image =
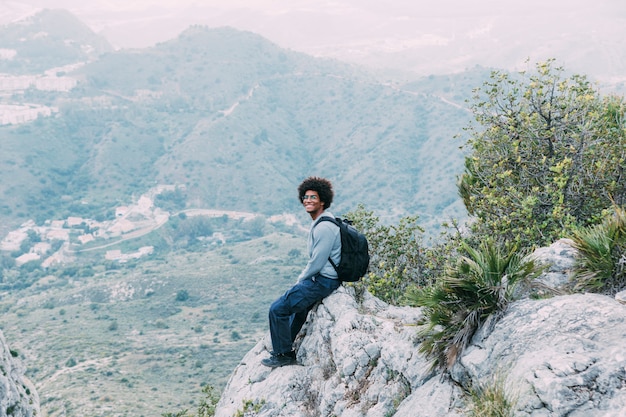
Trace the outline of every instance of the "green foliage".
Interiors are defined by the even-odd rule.
[[[242,409],[237,410],[234,416],[237,417],[250,417],[258,415],[260,411],[265,404],[265,400],[255,401],[247,399],[242,400],[243,405]]]
[[[266,227],[266,221],[262,216],[257,216],[256,218],[242,222],[242,226],[246,232],[250,237],[261,237],[264,235]]]
[[[220,396],[216,389],[212,386],[207,384],[203,387],[202,391],[205,396],[202,400],[198,408],[197,413],[197,417],[209,417],[214,416],[217,404],[219,400]]]
[[[176,294],[175,300],[179,302],[183,302],[189,300],[189,294],[187,290],[178,290]]]
[[[188,414],[188,411],[189,410],[185,409],[177,412],[176,413],[168,412],[162,414],[161,413],[162,417],[193,417]]]
[[[465,161],[465,172],[458,181],[459,192],[470,215],[475,216],[472,228],[477,236],[496,235],[523,247],[548,244],[577,227],[596,223],[600,218],[602,211],[611,205],[611,195],[618,204],[626,201],[626,183],[622,177],[626,156],[624,152],[626,145],[625,107],[623,98],[613,97],[601,98],[584,76],[577,75],[563,79],[563,69],[553,67],[553,60],[536,65],[536,75],[521,73],[519,78],[497,71],[492,73],[491,80],[476,91],[472,108],[477,124],[466,128],[471,137],[468,143],[471,150]]]
[[[586,290],[614,295],[618,292],[626,288],[626,210],[622,207],[615,206],[612,215],[606,217],[601,224],[590,226],[574,232],[572,239],[578,252],[577,263],[573,278],[576,290]]]
[[[302,252],[298,249],[294,248],[289,251],[287,256],[292,259],[297,259],[301,257],[302,257]]]
[[[516,286],[535,277],[539,270],[532,260],[524,257],[524,253],[492,241],[484,240],[477,249],[463,243],[462,249],[465,254],[448,267],[445,274],[430,286],[421,288],[415,287],[407,291],[407,300],[410,304],[423,307],[427,323],[419,332],[423,340],[418,349],[433,361],[433,368],[449,369],[469,343],[476,330],[492,315],[496,317],[504,312],[512,298]]]
[[[15,258],[12,256],[7,255],[4,251],[0,255],[0,268],[4,268],[9,269],[15,266]]]
[[[171,242],[174,247],[184,247],[195,244],[199,238],[211,236],[214,231],[214,227],[215,223],[222,220],[213,219],[205,216],[194,216],[190,217],[185,215],[172,218],[172,220],[168,223],[166,231],[167,231],[168,235],[166,239]]]
[[[357,285],[362,285],[371,293],[377,297],[389,303],[398,304],[402,298],[408,286],[413,285],[423,286],[429,284],[424,273],[427,259],[423,245],[423,229],[417,224],[418,216],[406,217],[399,220],[398,224],[389,226],[381,224],[379,218],[373,215],[373,212],[365,210],[364,206],[359,205],[357,209],[346,214],[345,217],[353,221],[354,226],[367,236],[370,252],[370,264],[369,273]]]
[[[185,208],[186,204],[186,199],[187,197],[185,191],[182,187],[175,187],[175,190],[165,190],[155,196],[154,200],[154,204],[159,207],[167,211],[173,212],[177,212]]]
[[[485,382],[479,382],[468,389],[469,407],[468,417],[514,417],[515,413],[515,405],[517,400],[511,393],[507,392],[506,387],[504,382],[505,378],[501,375],[497,375],[494,378]]]

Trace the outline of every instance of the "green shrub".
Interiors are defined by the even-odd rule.
[[[577,231],[573,235],[572,239],[578,254],[573,280],[576,290],[585,290],[613,295],[626,288],[626,210],[622,207],[615,206],[612,215],[604,219],[601,224],[587,227]]]
[[[356,228],[367,236],[370,254],[370,262],[369,273],[356,285],[366,288],[370,293],[387,302],[397,305],[402,299],[407,287],[411,285],[425,286],[430,282],[425,271],[427,260],[424,247],[422,243],[424,230],[417,224],[418,216],[406,217],[399,220],[398,224],[389,226],[381,224],[379,218],[373,215],[373,212],[365,210],[360,204],[357,210],[347,213],[345,217],[351,220]]]
[[[173,190],[164,190],[159,194],[155,196],[154,201],[155,206],[171,212],[176,212],[185,208],[187,196],[185,190],[181,187],[177,187]]]
[[[626,204],[626,182],[623,178],[626,142],[626,107],[622,97],[600,97],[583,75],[562,78],[563,68],[554,68],[552,60],[536,65],[536,73],[514,76],[504,72],[493,72],[490,81],[476,91],[471,107],[477,124],[468,126],[470,152],[465,160],[465,171],[458,183],[459,192],[470,215],[474,217],[471,228],[475,236],[499,236],[508,241],[527,247],[549,244],[578,227],[596,224],[600,221],[602,212],[612,205],[610,195],[619,204]]]
[[[183,302],[189,300],[189,294],[187,290],[179,290],[176,295],[175,300],[179,302]]]
[[[446,272],[433,285],[421,288],[415,287],[407,291],[406,297],[408,304],[423,307],[426,322],[419,332],[423,340],[418,349],[433,361],[432,367],[447,370],[455,361],[469,343],[473,335],[489,316],[502,314],[506,309],[518,284],[534,279],[541,269],[529,258],[514,248],[507,248],[493,241],[485,240],[477,249],[462,243],[462,250],[465,254],[447,268]]]
[[[189,415],[187,409],[184,409],[177,412],[176,413],[168,412],[161,414],[162,417],[194,417],[190,415]]]
[[[219,400],[220,396],[219,392],[212,386],[207,384],[203,387],[202,391],[205,396],[202,400],[198,408],[197,413],[197,417],[211,417],[215,415],[216,406]]]
[[[265,404],[265,400],[258,400],[242,399],[243,409],[238,409],[234,415],[236,417],[240,417],[253,416],[258,415],[261,410]]]

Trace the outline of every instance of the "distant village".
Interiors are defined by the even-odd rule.
[[[117,207],[114,220],[102,222],[78,217],[69,217],[63,220],[52,220],[39,227],[31,220],[21,225],[19,229],[10,232],[0,243],[0,251],[15,253],[22,252],[22,243],[31,236],[36,236],[36,241],[28,251],[15,258],[16,265],[20,266],[31,261],[40,261],[43,269],[55,264],[70,263],[75,254],[84,250],[94,250],[148,233],[168,221],[169,213],[155,207],[151,197],[168,188],[164,186],[153,190],[140,198],[135,205]],[[32,88],[43,91],[54,91],[63,92],[71,90],[77,85],[77,80],[63,75],[83,64],[76,64],[49,70],[42,75],[16,75],[0,74],[0,95],[11,99],[12,95]],[[58,109],[37,104],[21,103],[17,104],[0,102],[0,125],[18,124],[30,122],[41,116],[47,117],[58,111]],[[124,254],[118,249],[113,249],[106,252],[106,259],[111,260],[124,261],[153,253],[153,247],[142,247],[137,252]],[[11,59],[15,51],[0,48],[0,59]],[[85,247],[89,242],[102,241],[103,245]],[[112,244],[110,239],[116,239]]]
[[[150,190],[133,205],[116,207],[114,219],[101,222],[95,220],[72,216],[62,220],[50,220],[40,227],[32,220],[27,221],[16,230],[9,232],[0,243],[0,251],[12,254],[18,267],[32,261],[41,262],[41,267],[47,268],[53,265],[71,263],[78,253],[112,247],[123,241],[140,237],[160,227],[169,220],[170,213],[154,206],[153,198],[164,190],[174,190],[175,186],[162,185]],[[0,74],[0,125],[14,125],[30,122],[40,117],[48,117],[57,112],[56,108],[33,103],[13,102],[15,95],[32,88],[42,91],[51,91],[64,92],[69,91],[77,85],[77,79],[63,75],[84,64],[75,64],[51,69],[41,75],[17,75]],[[132,253],[124,253],[119,249],[107,250],[105,256],[107,260],[123,262],[151,254],[155,248],[151,246],[145,246]],[[225,216],[247,220],[255,218],[256,214],[217,210],[192,209],[186,211],[188,215]],[[272,222],[298,223],[294,216],[287,215],[279,215],[268,219]],[[16,51],[0,48],[0,59],[12,59]],[[22,246],[29,239],[33,243],[26,252]],[[139,96],[154,93],[138,91]],[[217,237],[223,241],[223,237]]]
[[[43,91],[54,91],[63,92],[68,91],[75,87],[78,82],[73,78],[62,75],[69,71],[83,64],[77,64],[64,67],[55,68],[47,71],[42,75],[18,75],[0,74],[0,95],[8,96],[32,88]],[[0,103],[0,125],[19,124],[35,120],[40,116],[48,117],[59,110],[55,108],[36,104],[21,103],[19,104],[7,103]],[[0,59],[10,59],[10,55],[11,50],[0,49]]]
[[[127,206],[116,207],[115,219],[101,222],[79,217],[69,217],[64,220],[54,220],[48,221],[42,226],[37,226],[33,220],[23,223],[19,229],[9,232],[0,243],[0,251],[15,253],[20,251],[22,243],[34,233],[37,237],[37,241],[27,253],[23,253],[15,259],[17,267],[31,261],[41,261],[43,269],[55,264],[69,263],[78,252],[101,249],[117,244],[124,240],[136,238],[151,232],[166,223],[169,219],[169,213],[159,208],[154,206],[151,194],[159,191],[151,190],[150,194],[141,196],[135,205]],[[123,262],[133,258],[138,258],[153,253],[153,246],[139,248],[137,252],[123,254],[119,249],[106,250],[105,259]],[[102,244],[95,244],[87,245],[91,242],[99,242]],[[165,185],[158,189],[163,190]]]
[[[0,251],[7,253],[22,253],[15,257],[16,266],[21,266],[31,261],[41,261],[41,267],[47,268],[53,265],[71,263],[78,253],[105,249],[111,247],[105,253],[105,260],[123,262],[152,254],[155,249],[151,246],[140,247],[136,252],[126,253],[113,247],[124,241],[141,237],[161,227],[169,221],[172,214],[154,205],[154,198],[163,191],[173,191],[177,187],[173,185],[159,185],[140,197],[134,205],[116,207],[114,219],[100,222],[95,220],[78,217],[69,217],[63,220],[50,220],[40,227],[32,220],[27,221],[16,230],[9,232],[0,242]],[[188,216],[226,217],[248,221],[257,218],[258,214],[244,212],[209,209],[188,209],[183,212]],[[273,215],[267,219],[271,223],[283,223],[289,226],[298,226],[305,230],[299,223],[297,217],[292,214]],[[37,241],[23,254],[22,243],[34,234]],[[224,244],[225,239],[222,233],[216,232],[214,238]]]

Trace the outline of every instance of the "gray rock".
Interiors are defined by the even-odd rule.
[[[24,375],[25,368],[20,361],[12,355],[2,332],[0,332],[0,367],[2,371],[0,374],[0,417],[12,416],[13,417],[27,417],[40,416],[41,414],[38,394],[33,385]]]
[[[591,294],[580,294],[541,300],[523,300],[513,304],[486,339],[474,341],[451,371],[454,380],[475,382],[499,378],[511,392],[518,393],[517,416],[545,416],[625,416],[626,405],[626,307],[609,297]]]
[[[576,263],[576,256],[577,252],[573,247],[573,242],[569,239],[561,239],[549,246],[540,248],[534,251],[531,257],[538,263],[546,266],[546,270],[535,280],[535,283],[545,287],[548,292],[557,293],[566,288],[570,282],[571,275]]]
[[[253,348],[234,371],[218,405],[216,416],[231,416],[244,409],[244,402],[263,404],[258,416],[379,416],[392,415],[413,392],[433,377],[429,370],[429,363],[417,352],[416,323],[421,317],[421,310],[412,308],[401,308],[388,305],[366,293],[362,305],[356,302],[353,288],[341,288],[310,312],[309,320],[303,329],[304,336],[299,340],[298,359],[301,365],[279,368],[272,370],[260,364],[261,359],[268,356],[271,348],[268,336]],[[441,404],[437,404],[436,411],[425,415],[441,416]],[[453,392],[448,388],[447,399]]]
[[[515,402],[515,416],[522,417],[626,417],[626,306],[612,297],[590,294],[564,295],[538,300],[524,298],[511,304],[499,320],[489,320],[474,336],[472,342],[446,376],[430,371],[430,363],[418,352],[417,325],[422,316],[421,309],[391,306],[366,293],[359,303],[352,288],[341,288],[312,310],[298,342],[298,359],[301,364],[272,370],[260,364],[261,359],[269,356],[269,335],[254,347],[235,370],[221,397],[216,413],[217,417],[229,417],[257,405],[256,416],[273,417],[323,416],[362,417],[414,417],[465,416],[470,406],[463,389],[493,383],[500,384]],[[532,255],[549,266],[541,278],[546,286],[558,291],[567,286],[576,253],[567,241],[562,240]]]

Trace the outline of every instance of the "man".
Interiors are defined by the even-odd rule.
[[[330,257],[337,266],[340,260],[341,240],[339,228],[332,222],[325,221],[319,222],[320,218],[324,216],[334,217],[331,213],[326,211],[331,206],[334,194],[331,183],[327,179],[316,177],[309,177],[302,182],[298,188],[300,201],[312,220],[307,243],[309,256],[309,260],[306,266],[299,276],[296,284],[272,304],[269,311],[269,323],[273,350],[271,357],[261,360],[262,364],[273,368],[296,364],[296,355],[293,349],[293,343],[298,333],[306,320],[308,313],[315,304],[329,295],[341,285],[336,272],[329,260]]]

